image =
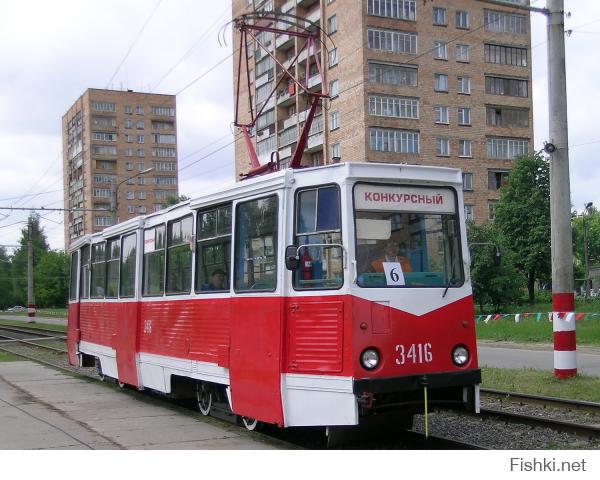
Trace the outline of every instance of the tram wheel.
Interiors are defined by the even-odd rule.
[[[126,384],[123,382],[117,380],[117,383],[120,389],[121,387],[121,389],[125,388]]]
[[[256,419],[250,418],[251,417],[240,416],[242,425],[247,429],[247,430],[252,431],[258,430],[260,426],[260,422]]]
[[[102,371],[101,364],[100,360],[96,357],[95,360],[95,364],[100,381],[105,382],[107,378],[105,374]]]
[[[201,414],[205,416],[209,415],[211,410],[213,401],[212,394],[209,389],[204,382],[197,384],[196,389],[196,395],[198,408]]]

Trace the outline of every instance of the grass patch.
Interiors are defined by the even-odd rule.
[[[530,369],[509,369],[487,368],[482,369],[482,387],[487,388],[560,398],[600,402],[600,378],[580,374],[573,378],[561,380],[555,377],[553,372]]]
[[[10,353],[2,351],[0,351],[0,362],[16,361],[21,360],[23,359],[19,357]]]
[[[13,320],[3,319],[0,318],[0,325],[9,326],[14,326],[22,328],[27,328],[28,326],[47,329],[62,333],[66,333],[66,326],[62,325],[50,324],[40,323],[36,321],[36,323],[30,325],[21,321],[17,320]]]
[[[548,319],[548,314],[543,314],[539,322],[536,321],[536,317],[531,315],[526,318],[522,314],[519,323],[515,323],[515,316],[502,317],[495,321],[491,321],[487,324],[480,320],[476,325],[476,333],[478,339],[501,341],[511,341],[521,343],[553,343],[553,328],[552,323]],[[592,317],[585,316],[576,322],[576,335],[577,343],[582,345],[595,346],[600,345],[600,316]]]

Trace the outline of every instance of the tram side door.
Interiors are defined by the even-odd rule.
[[[269,423],[283,425],[280,367],[281,363],[283,299],[278,291],[278,269],[282,268],[277,258],[279,241],[278,237],[279,195],[271,195],[257,199],[238,203],[235,209],[235,231],[233,273],[235,294],[232,298],[232,316],[230,334],[230,382],[232,406],[234,413]]]
[[[78,360],[76,352],[76,345],[80,339],[80,305],[79,282],[79,251],[74,251],[71,255],[70,278],[69,300],[68,307],[67,338],[67,342],[69,361],[70,365],[78,365]]]
[[[138,233],[133,233],[122,237],[121,242],[119,293],[119,298],[126,300],[119,303],[119,313],[116,325],[116,357],[119,381],[134,386],[139,386],[139,380],[137,368],[137,357],[140,305],[137,286],[141,282],[136,282],[141,261],[136,253],[138,249]]]

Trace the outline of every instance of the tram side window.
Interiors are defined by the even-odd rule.
[[[198,213],[197,230],[196,267],[196,292],[229,291],[232,212],[231,204]]]
[[[340,194],[337,186],[326,186],[300,191],[297,196],[296,205],[296,244],[299,248],[300,266],[294,273],[294,288],[299,289],[333,289],[340,288],[343,282],[343,251],[341,245]]]
[[[70,273],[69,300],[77,300],[77,284],[78,262],[78,256],[77,252],[73,252],[71,255]]]
[[[80,298],[85,299],[89,298],[90,276],[90,245],[86,245],[81,248],[80,281]]]
[[[135,293],[136,262],[137,240],[137,234],[133,233],[122,238],[120,275],[120,297],[133,297]]]
[[[193,232],[193,216],[189,216],[168,223],[167,232],[167,281],[166,290],[168,294],[173,294],[190,293],[191,287],[192,252],[190,246],[190,242]]]
[[[106,282],[106,270],[105,263],[106,255],[105,251],[106,243],[100,243],[98,244],[92,245],[92,256],[91,289],[91,298],[103,298],[105,294]]]
[[[106,284],[106,298],[116,298],[118,294],[119,282],[120,245],[119,239],[114,239],[107,242],[106,277],[107,275]]]
[[[246,202],[238,205],[236,211],[236,228],[235,251],[234,281],[235,291],[272,291],[276,289],[277,269],[277,248],[278,206],[277,195]]]
[[[164,273],[165,251],[165,235],[166,229],[164,224],[144,231],[144,262],[143,295],[150,296],[163,295],[164,291]]]

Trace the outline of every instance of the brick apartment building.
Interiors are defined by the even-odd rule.
[[[93,209],[101,211],[65,211],[65,249],[80,236],[100,231],[116,221],[123,221],[138,215],[152,212],[162,208],[166,199],[171,196],[178,197],[178,180],[175,96],[112,90],[88,89],[69,109],[62,118],[64,209]]]
[[[308,165],[328,164],[335,161],[367,161],[435,165],[457,167],[463,170],[466,216],[478,223],[492,219],[495,202],[517,155],[531,151],[533,147],[530,13],[521,6],[529,4],[527,0],[233,0],[233,17],[254,11],[270,11],[292,14],[319,24],[330,37],[319,54],[331,100],[324,101],[315,118],[302,163]],[[277,150],[282,163],[289,162],[309,106],[306,95],[290,87],[285,79],[258,119],[253,138],[261,164],[268,161],[272,151]],[[250,93],[245,81],[241,82],[240,105],[246,105],[249,94],[260,107],[281,76],[280,68],[265,52],[250,43]],[[260,32],[260,40],[287,67],[305,41],[296,37]],[[250,163],[244,140],[240,135],[235,145],[236,175],[248,172]],[[321,83],[315,63],[309,66],[309,88],[320,89]],[[241,121],[249,120],[248,108],[239,108]],[[234,82],[237,78],[239,51],[234,54]],[[305,78],[305,60],[295,72]],[[239,33],[234,29],[234,49],[239,45]],[[295,28],[280,22],[277,28]]]

